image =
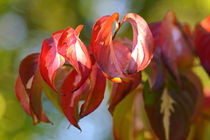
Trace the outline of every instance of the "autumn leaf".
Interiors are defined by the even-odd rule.
[[[164,89],[163,93],[161,97],[162,104],[161,102],[160,112],[163,116],[163,123],[165,134],[165,139],[168,140],[169,140],[170,130],[170,117],[172,112],[173,114],[175,110],[174,109],[173,104],[177,103],[168,95],[167,89]]]
[[[153,39],[152,34],[146,22],[138,15],[133,13],[129,13],[124,16],[121,23],[118,20],[119,16],[117,12],[110,16],[103,16],[97,20],[93,27],[93,32],[91,42],[91,50],[98,64],[101,68],[105,74],[105,76],[114,82],[121,82],[127,80],[125,79],[130,79],[130,75],[134,74],[139,71],[144,69],[149,63],[153,56],[154,48]],[[113,40],[113,38],[122,25],[126,21],[130,22],[133,29],[133,34],[134,38],[132,43],[126,43],[123,41]],[[114,35],[112,35],[112,28],[115,20],[116,22]]]
[[[118,104],[117,104],[115,109],[113,112],[113,132],[115,140],[134,140],[143,139],[145,138],[144,133],[144,131],[148,129],[146,125],[146,120],[143,102],[143,98],[140,90],[135,90],[129,94]]]
[[[127,13],[122,20],[121,24],[122,24],[127,21],[131,23],[133,30],[133,42],[131,56],[130,62],[127,65],[125,70],[124,71],[129,74],[135,72],[139,72],[139,71],[144,69],[149,63],[153,56],[154,50],[154,46],[153,37],[151,32],[145,20],[136,14],[131,13]]]
[[[78,84],[81,80],[81,75],[74,69],[65,80],[63,85],[61,89],[61,92],[65,95],[61,96],[61,105],[65,114],[70,122],[75,126],[80,129],[79,125],[78,124],[79,119],[83,118],[84,117],[92,112],[99,106],[103,99],[106,86],[106,80],[101,70],[98,66],[94,59],[93,58],[92,63],[93,65],[89,76],[86,82],[84,82],[82,86],[77,90],[73,91],[72,89],[74,89]],[[85,101],[84,102],[81,107],[80,110],[80,114],[78,111],[78,103],[81,99]],[[69,85],[73,85],[74,86],[69,86]],[[82,96],[86,95],[86,97]]]
[[[60,99],[61,101],[60,97],[61,98],[59,94],[58,94],[50,87],[49,86],[49,85],[44,82],[46,81],[43,81],[42,85],[43,83],[43,90],[46,96],[49,100],[50,101],[51,101],[54,106],[62,113],[63,113],[62,109],[60,105]]]
[[[66,29],[65,29],[58,42],[58,47],[57,45],[58,53],[61,55],[70,63],[81,77],[81,80],[78,84],[73,90],[75,90],[81,86],[87,79],[89,76],[91,69],[91,61],[89,53],[87,48],[83,42],[79,39],[79,34],[83,27],[83,25],[79,25],[74,31],[74,29],[70,27]]]
[[[62,93],[61,98],[61,106],[64,113],[67,118],[70,122],[70,123],[76,127],[81,130],[81,129],[78,124],[79,119],[78,108],[78,103],[80,99],[81,94],[82,94],[85,89],[87,85],[85,82],[79,89],[78,89],[74,91],[73,90],[78,84],[80,82],[81,78],[80,76],[75,69],[71,71],[71,72],[65,80],[63,86],[62,84],[61,93]],[[71,85],[73,86],[68,86]]]
[[[97,63],[93,59],[92,64],[93,64],[89,79],[90,81],[90,86],[88,91],[87,96],[84,103],[82,104],[80,114],[80,118],[81,118],[89,114],[95,110],[100,104],[102,101],[104,97],[104,94],[106,86],[106,79]]]
[[[163,62],[168,69],[171,74],[179,81],[178,72],[179,74],[178,69],[182,69],[192,67],[194,58],[192,50],[193,46],[192,47],[192,42],[189,31],[187,31],[188,26],[180,24],[176,18],[175,14],[171,11],[169,11],[161,22],[157,22],[149,25],[155,39],[155,42],[156,50],[158,54],[163,60]]]
[[[210,75],[210,54],[209,56],[210,50],[210,32],[208,28],[210,25],[210,21],[208,16],[206,19],[202,21],[201,25],[196,25],[194,33],[194,37],[195,49],[199,58],[200,58],[200,61],[205,70],[207,71],[208,75]]]
[[[56,72],[59,68],[60,67],[65,63],[65,58],[64,60],[63,56],[59,55],[57,50],[57,46],[58,40],[63,32],[63,30],[59,31],[58,31],[54,33],[53,34],[53,38],[45,39],[43,42],[41,51],[39,61],[40,72],[43,78],[47,83],[50,87],[51,87],[57,92],[58,92],[54,84],[54,80],[56,73]]]
[[[19,68],[19,74],[16,82],[15,89],[16,95],[22,106],[26,112],[28,114],[32,116],[34,124],[36,124],[40,122],[40,121],[45,122],[50,122],[46,116],[42,107],[42,81],[38,66],[39,55],[38,53],[34,53],[27,56],[21,61]]]
[[[210,32],[210,15],[204,19],[201,23],[201,26],[206,30],[209,32]]]
[[[90,75],[91,69],[91,61],[90,56],[88,50],[84,44],[79,38],[79,35],[84,25],[80,25],[74,30],[73,28],[69,27],[64,30],[56,31],[58,32],[53,33],[51,38],[43,40],[43,43],[39,61],[40,72],[43,78],[46,82],[53,90],[60,95],[54,95],[54,92],[50,90],[46,85],[45,87],[46,95],[54,104],[59,109],[60,109],[59,105],[61,105],[62,111],[70,122],[75,126],[80,129],[78,125],[79,118],[78,113],[78,104],[81,95],[86,88],[87,84],[86,82]],[[70,67],[66,70],[65,65]]]
[[[196,108],[197,108],[199,92],[198,90],[194,85],[194,83],[189,80],[186,76],[182,75],[180,75],[181,81],[182,81],[181,85],[177,84],[175,80],[171,77],[167,77],[167,84],[165,83],[158,89],[154,90],[149,88],[149,83],[146,83],[144,89],[144,94],[145,108],[152,128],[159,139],[164,140],[169,140],[186,139],[186,136],[187,138],[189,132],[190,126],[194,118],[194,114],[196,113]]]
[[[145,71],[147,75],[149,82],[153,90],[156,90],[160,88],[163,84],[165,80],[166,76],[166,69],[164,65],[160,56],[159,55],[158,51],[156,50],[154,54],[154,56],[150,64]]]
[[[134,80],[128,82],[120,83],[114,83],[112,89],[110,100],[109,109],[110,113],[112,114],[115,108],[115,106],[129,94],[138,87],[138,86],[141,82],[141,72],[138,72],[135,77]]]

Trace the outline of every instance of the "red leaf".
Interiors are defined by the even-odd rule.
[[[81,80],[81,77],[79,73],[78,74],[76,70],[73,70],[64,82],[64,83],[61,90],[61,92],[65,95],[61,96],[61,105],[63,109],[64,113],[70,122],[76,127],[80,129],[79,125],[78,124],[79,119],[87,115],[95,110],[100,104],[103,99],[106,85],[106,80],[101,70],[98,66],[97,63],[93,62],[92,70],[89,77],[90,81],[90,86],[88,86],[88,91],[86,89],[87,85],[87,81],[77,90],[73,92],[72,93],[73,90],[78,84]],[[83,92],[88,92],[86,97],[84,102],[81,108],[80,115],[78,115],[78,103],[82,96],[83,95],[87,94]]]
[[[75,88],[74,90],[78,89],[87,79],[89,75],[91,68],[91,62],[89,53],[84,43],[80,40],[78,36],[83,26],[81,25],[79,26],[78,26],[76,30],[74,30],[71,28],[70,27],[66,29],[65,30],[59,40],[57,48],[58,49],[58,53],[64,57],[76,70],[81,76],[82,77],[81,80]]]
[[[166,75],[166,70],[160,57],[157,52],[158,51],[156,51],[148,69],[146,69],[146,72],[149,78],[150,84],[153,90],[156,90],[160,88],[164,83]]]
[[[210,32],[208,32],[199,25],[197,25],[195,29],[195,34],[194,32],[195,40],[195,48],[198,55],[200,59],[201,63],[206,71],[207,71],[208,75],[210,75],[210,54],[209,56],[210,52]]]
[[[151,31],[154,38],[155,45],[155,49],[158,53],[159,55],[161,51],[159,44],[158,46],[158,41],[160,36],[161,22],[154,22],[156,23],[149,24],[149,27]]]
[[[204,19],[201,23],[201,26],[206,30],[209,32],[210,32],[210,15]]]
[[[22,60],[20,64],[19,71],[19,75],[17,79],[15,89],[17,97],[24,109],[28,114],[32,116],[34,123],[35,124],[36,124],[41,121],[46,122],[50,122],[44,113],[43,109],[42,108],[42,102],[41,98],[42,90],[42,81],[41,76],[39,73],[38,64],[39,54],[37,53],[35,54],[33,54],[29,55]]]
[[[154,50],[154,43],[152,34],[146,22],[143,18],[136,14],[132,13],[129,13],[125,15],[122,21],[123,24],[125,21],[129,21],[131,23],[133,30],[133,43],[131,57],[130,61],[127,65],[126,69],[124,71],[125,73],[130,74],[137,72],[144,69],[150,62],[153,56]]]
[[[181,73],[193,84],[196,89],[198,93],[195,104],[195,111],[192,118],[193,121],[197,119],[200,114],[202,110],[203,102],[205,102],[204,99],[204,95],[203,86],[200,78],[194,73],[190,70],[183,70]]]
[[[200,89],[197,88],[197,85],[193,85],[198,81],[191,82],[193,81],[190,80],[195,79],[195,75],[193,73],[189,74],[194,77],[189,79],[188,80],[188,76],[182,75],[180,75],[181,83],[181,85],[177,84],[177,83],[174,79],[167,77],[168,78],[166,83],[162,87],[157,90],[152,90],[148,89],[148,87],[149,83],[145,84],[144,90],[144,94],[145,108],[152,128],[159,139],[167,140],[168,139],[174,140],[181,139],[186,139],[188,135],[191,123],[194,118],[195,113],[198,106],[199,99]]]
[[[78,124],[79,117],[78,112],[78,103],[80,99],[80,97],[82,93],[86,87],[86,82],[81,86],[80,87],[80,88],[73,92],[73,90],[78,84],[81,80],[81,78],[80,76],[75,69],[69,74],[69,75],[64,82],[64,83],[62,87],[61,92],[64,94],[62,95],[61,96],[61,106],[65,115],[70,122],[70,123],[76,127],[81,130]]]
[[[161,50],[157,52],[161,52],[161,53],[163,57],[163,61],[173,76],[177,78],[175,79],[179,79],[177,67],[183,68],[187,68],[192,66],[194,57],[193,56],[191,49],[191,44],[187,38],[187,36],[184,32],[181,26],[178,22],[174,13],[170,11],[169,11],[164,18],[162,22],[158,41],[156,43],[157,46],[160,46],[156,48]]]
[[[141,17],[137,15],[132,13],[128,14],[123,18],[122,23],[126,21],[130,22],[133,28],[134,36],[133,45],[128,39],[125,41],[115,41],[117,40],[112,41],[113,38],[112,33],[112,29],[114,21],[116,20],[116,27],[115,34],[120,27],[118,21],[118,17],[119,17],[118,13],[115,13],[111,16],[106,16],[99,18],[96,22],[93,27],[93,32],[91,42],[91,50],[98,64],[102,69],[106,77],[115,82],[121,82],[126,80],[131,77],[129,76],[145,68],[149,63],[153,55],[154,48],[152,35],[147,24]]]
[[[54,80],[56,72],[60,66],[61,67],[64,64],[65,60],[62,56],[58,54],[57,47],[58,40],[59,40],[61,35],[63,32],[63,30],[59,31],[58,31],[52,34],[53,38],[47,39],[46,38],[43,42],[42,49],[40,55],[39,62],[40,72],[43,78],[54,90],[58,92],[54,84]]]
[[[114,76],[112,76],[106,75],[107,78],[114,82],[129,81],[126,79],[130,79],[131,77],[132,76],[125,75],[124,72],[123,72],[126,67],[127,63],[128,63],[131,56],[131,52],[129,48],[130,47],[131,49],[132,45],[132,43],[129,39],[125,38],[122,38],[118,40],[113,40],[112,44],[110,48],[111,49],[109,58],[108,59],[106,63],[107,63],[107,67],[106,68],[110,73],[110,74]],[[118,78],[119,77],[121,78]]]
[[[104,97],[104,94],[106,86],[106,79],[103,74],[101,70],[97,64],[98,63],[94,62],[92,67],[92,71],[91,71],[89,79],[90,79],[90,88],[87,96],[84,103],[83,104],[81,108],[80,114],[80,118],[81,118],[89,114],[95,110],[100,104],[102,101]]]
[[[81,94],[85,89],[87,85],[86,81],[89,75],[91,68],[91,62],[88,50],[84,44],[79,38],[79,34],[83,27],[84,26],[80,25],[75,30],[69,27],[67,29],[63,30],[53,33],[52,38],[44,40],[43,44],[39,63],[40,67],[40,71],[43,77],[48,84],[58,93],[59,93],[61,89],[61,106],[65,115],[72,124],[78,128],[79,128],[77,123],[79,118],[78,119],[78,114],[77,110],[78,106],[78,102],[80,99]],[[67,70],[62,76],[62,79],[57,79],[58,81],[55,80],[56,73],[59,68],[65,63],[65,58],[73,67],[73,68],[69,75]]]
[[[15,86],[15,89],[16,95],[23,108],[27,114],[31,115],[29,99],[28,93],[27,93],[23,84],[19,75],[18,75]]]
[[[113,113],[113,112],[117,104],[120,102],[140,84],[142,76],[141,78],[141,72],[138,72],[135,77],[134,80],[128,82],[122,83],[114,83],[112,90],[111,97],[110,96],[110,101],[109,110],[112,115]]]
[[[118,65],[115,57],[112,59],[112,55],[114,55],[112,41],[112,28],[115,20],[117,21],[119,17],[119,13],[115,13],[111,16],[104,16],[98,19],[94,25],[93,28],[93,30],[91,42],[91,50],[98,64],[106,74],[105,76],[109,78],[111,80],[113,79],[115,82],[115,77],[124,77]]]

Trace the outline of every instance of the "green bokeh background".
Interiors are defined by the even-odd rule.
[[[78,25],[81,24],[85,25],[81,33],[81,38],[88,47],[91,37],[91,29],[96,19],[104,15],[119,12],[121,17],[128,12],[134,12],[140,14],[149,23],[161,20],[166,12],[169,10],[173,10],[181,22],[189,23],[192,28],[197,23],[206,17],[210,12],[210,0],[105,0],[36,0],[0,0],[0,140],[19,140],[42,139],[58,139],[61,134],[59,129],[63,128],[66,133],[70,133],[71,130],[67,130],[68,124],[66,120],[62,123],[64,118],[43,96],[45,110],[55,125],[45,124],[40,124],[36,126],[33,126],[31,118],[24,112],[17,100],[14,90],[14,86],[18,70],[18,66],[22,58],[28,54],[34,52],[40,52],[41,46],[43,39],[48,37],[55,31],[66,28],[68,25],[74,28]],[[124,26],[126,27],[120,32],[132,37],[131,27]],[[112,139],[110,125],[105,136],[100,139]],[[103,115],[103,112],[98,111],[98,116]],[[69,139],[75,140],[79,139],[73,136]],[[61,139],[67,139],[64,135]],[[77,131],[78,136],[82,134]],[[202,77],[203,72],[199,73]],[[92,139],[87,137],[86,139]]]

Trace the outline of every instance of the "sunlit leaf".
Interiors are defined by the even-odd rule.
[[[79,34],[83,27],[84,26],[80,25],[74,30],[75,29],[68,27],[70,28],[65,29],[63,33],[58,42],[58,47],[57,45],[58,53],[61,55],[72,65],[81,76],[81,80],[78,84],[73,90],[75,90],[81,86],[87,79],[89,75],[91,68],[91,61],[89,53],[85,45],[79,38]]]
[[[112,28],[115,20],[117,21],[119,17],[119,13],[115,13],[111,16],[104,16],[98,19],[95,23],[93,27],[93,31],[91,41],[91,50],[98,64],[107,75],[106,76],[111,79],[117,77],[124,77],[118,65],[118,63],[116,59],[116,57],[113,51],[112,38]],[[112,54],[114,58],[112,60]]]
[[[43,78],[46,82],[55,92],[60,93],[60,95],[55,95],[53,91],[46,86],[45,85],[46,94],[48,97],[54,104],[60,110],[59,104],[60,104],[59,98],[61,98],[61,106],[64,113],[68,120],[75,126],[80,129],[77,123],[79,119],[78,114],[78,103],[81,97],[81,95],[85,90],[87,85],[86,81],[90,75],[91,67],[91,61],[89,53],[86,47],[83,42],[79,38],[79,34],[84,26],[80,25],[75,30],[69,26],[67,29],[58,31],[52,34],[52,38],[46,39],[44,40],[40,57],[39,61],[40,71]]]
[[[81,118],[89,114],[95,110],[100,104],[102,101],[104,97],[104,94],[106,86],[106,79],[103,74],[101,70],[96,62],[94,62],[92,68],[90,75],[90,87],[86,98],[84,103],[83,104],[81,108],[80,114],[80,118]]]
[[[126,21],[130,22],[132,26],[133,30],[133,40],[132,51],[130,61],[127,65],[124,71],[124,72],[129,74],[132,73],[137,72],[144,69],[149,63],[151,60],[153,56],[154,50],[154,46],[153,37],[151,32],[146,22],[143,18],[136,14],[132,13],[127,13],[122,20],[122,24],[123,23]]]
[[[209,32],[210,32],[210,15],[204,19],[201,23],[202,27]]]
[[[71,71],[71,72],[65,80],[63,85],[61,89],[61,94],[62,92],[61,99],[61,106],[64,113],[67,118],[70,122],[70,123],[76,127],[81,130],[78,124],[79,118],[78,107],[78,103],[80,99],[81,95],[85,89],[87,85],[86,81],[80,88],[75,91],[73,91],[78,84],[81,80],[80,73],[79,75],[75,69]],[[70,85],[72,86],[69,86]]]
[[[57,48],[57,44],[60,37],[63,32],[63,30],[59,31],[58,31],[54,33],[53,34],[53,38],[47,39],[44,40],[42,45],[42,49],[40,55],[39,62],[40,72],[43,78],[47,83],[50,87],[51,86],[56,92],[57,90],[54,84],[54,80],[56,73],[56,72],[60,66],[61,67],[64,64],[65,60],[62,56],[58,54]]]
[[[153,38],[149,28],[146,22],[139,15],[132,13],[126,14],[120,24],[118,20],[119,16],[118,13],[115,13],[111,16],[103,16],[97,20],[93,27],[93,32],[91,42],[91,50],[97,62],[104,72],[106,77],[115,82],[123,82],[126,78],[130,79],[129,75],[134,74],[145,68],[149,63],[153,55],[154,49]],[[125,21],[127,21],[131,23],[133,30],[133,37],[134,35],[133,43],[127,39],[122,41],[114,40],[115,35]],[[115,20],[116,22],[114,35],[112,37],[112,28]]]

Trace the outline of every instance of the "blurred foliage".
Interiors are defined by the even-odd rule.
[[[95,20],[101,16],[114,13],[115,12],[119,12],[121,17],[128,12],[133,12],[138,13],[146,19],[149,23],[161,20],[168,10],[173,10],[180,21],[189,23],[192,27],[210,13],[210,1],[208,0],[159,0],[100,0],[21,0],[0,0],[0,78],[0,139],[5,140],[9,139],[16,140],[20,139],[22,140],[39,139],[43,136],[49,139],[55,139],[57,138],[51,135],[58,130],[56,128],[62,119],[57,110],[53,109],[51,104],[46,106],[47,113],[49,113],[52,119],[56,123],[54,127],[46,124],[40,124],[37,126],[33,126],[31,118],[26,115],[15,97],[14,86],[20,60],[29,53],[40,51],[42,41],[45,37],[49,37],[55,31],[66,28],[68,26],[75,27],[80,24],[85,24],[85,26],[81,33],[81,38],[88,46],[91,38],[91,28]],[[204,71],[199,67],[194,68],[202,78],[206,86],[209,85],[209,81],[205,77],[207,76]],[[132,29],[127,23],[125,29],[119,33],[132,37]]]

